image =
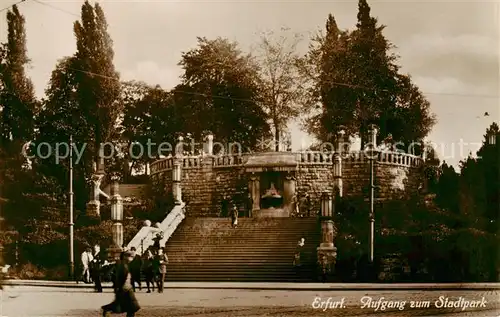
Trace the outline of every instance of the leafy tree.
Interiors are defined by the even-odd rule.
[[[173,94],[162,89],[158,86],[154,87],[150,87],[142,83],[127,83],[128,89],[125,94],[124,103],[124,118],[122,123],[123,131],[123,136],[127,144],[127,149],[131,149],[132,143],[138,143],[145,149],[143,155],[137,156],[141,153],[124,153],[132,165],[130,170],[139,168],[159,158],[159,154],[166,155],[171,154],[175,145],[175,133],[185,130],[185,121],[184,117],[188,113],[181,113],[176,105]],[[165,146],[161,148],[162,153],[159,153],[159,144],[167,142],[172,146],[172,150]],[[150,153],[145,152],[149,148]]]
[[[498,141],[500,133],[497,124],[493,123],[487,130],[483,144],[477,153],[477,159],[470,156],[466,160],[461,162],[461,175],[460,179],[461,187],[461,212],[468,217],[474,222],[474,226],[493,232],[498,231],[499,213],[499,177],[500,173],[499,162],[499,148]],[[490,140],[490,135],[493,136],[493,144]]]
[[[330,14],[327,19],[326,26],[326,34],[319,33],[312,40],[308,54],[300,62],[300,70],[303,76],[309,80],[308,99],[303,110],[308,116],[305,121],[306,130],[324,142],[333,142],[335,137],[334,131],[341,125],[345,128],[347,136],[356,134],[357,130],[349,123],[354,121],[354,112],[352,106],[356,96],[350,85],[354,84],[349,76],[349,68],[352,64],[352,57],[349,51],[351,32],[339,29],[334,17]],[[340,85],[336,83],[343,83],[346,85]]]
[[[257,54],[260,71],[262,102],[263,107],[271,121],[274,129],[275,147],[278,152],[282,132],[286,129],[288,122],[299,115],[301,106],[304,96],[303,78],[300,74],[296,64],[299,57],[297,50],[297,45],[300,44],[301,38],[300,34],[288,34],[290,30],[282,27],[280,36],[271,31],[262,33]]]
[[[427,135],[436,120],[429,110],[429,104],[417,87],[413,84],[409,75],[400,74],[396,56],[389,51],[394,47],[383,35],[384,26],[379,26],[377,19],[370,16],[370,8],[365,0],[359,0],[358,22],[356,29],[350,32],[340,30],[333,16],[329,15],[326,25],[326,35],[321,34],[314,38],[310,51],[302,62],[303,73],[309,76],[311,81],[310,102],[307,109],[315,110],[307,122],[309,130],[322,140],[331,142],[335,135],[331,134],[342,125],[349,136],[361,136],[362,147],[368,138],[368,126],[374,123],[380,127],[380,141],[392,134],[394,141],[403,143],[420,142]]]
[[[74,25],[74,31],[76,38],[77,50],[74,61],[76,72],[78,102],[81,112],[85,114],[88,123],[87,130],[90,140],[89,149],[95,156],[101,144],[116,137],[117,120],[122,108],[120,100],[121,89],[118,74],[115,70],[113,63],[114,54],[111,38],[107,31],[108,26],[101,6],[96,3],[94,7],[87,1],[82,5],[81,16],[81,21],[76,21]]]
[[[39,131],[36,143],[47,142],[55,149],[57,143],[68,143],[70,134],[79,149],[85,146],[84,154],[80,162],[74,164],[74,181],[75,205],[77,209],[84,210],[85,204],[88,200],[87,180],[92,172],[94,158],[97,154],[98,148],[103,142],[117,140],[117,120],[121,110],[120,85],[117,74],[114,69],[112,42],[107,31],[107,24],[101,7],[97,3],[93,8],[87,0],[82,6],[82,21],[75,22],[74,29],[77,45],[77,52],[72,56],[60,60],[52,74],[46,93],[46,99],[37,124]],[[46,160],[35,159],[34,167],[42,174],[56,177],[63,186],[67,187],[67,176],[69,172],[68,159],[57,163],[53,154]]]
[[[2,117],[2,128],[1,133],[2,143],[4,146],[11,143],[17,144],[13,150],[19,152],[22,143],[31,140],[33,134],[34,122],[33,122],[37,107],[37,103],[34,93],[33,85],[30,79],[26,77],[25,68],[30,61],[27,55],[26,42],[25,19],[15,4],[7,13],[7,20],[8,28],[7,43],[1,45],[0,50],[0,102]]]
[[[258,138],[269,133],[269,128],[266,115],[260,106],[258,67],[250,55],[244,55],[238,48],[236,43],[220,38],[209,40],[205,38],[198,38],[198,47],[182,54],[182,59],[180,63],[184,70],[183,82],[172,91],[176,105],[182,113],[190,113],[184,118],[189,119],[185,133],[191,133],[195,140],[200,140],[204,131],[211,131],[215,135],[217,142],[237,142],[244,148],[254,148],[257,143]]]
[[[78,86],[78,72],[74,70],[75,62],[75,57],[67,57],[60,60],[52,74],[46,92],[46,98],[43,102],[43,108],[37,119],[38,134],[34,145],[46,142],[55,150],[57,143],[69,143],[69,137],[72,136],[75,146],[79,149],[88,142],[89,119],[81,109],[77,90]],[[84,210],[89,197],[86,180],[92,171],[92,163],[93,154],[86,149],[83,153],[82,161],[77,162],[75,153],[73,169],[74,179],[75,205],[77,210]],[[33,160],[33,169],[42,177],[55,177],[64,191],[68,191],[69,159],[67,158],[57,162],[54,153],[44,160],[38,154]],[[55,188],[47,187],[47,193],[56,190]],[[48,153],[38,153],[45,157]],[[66,150],[61,147],[61,152]]]
[[[439,179],[437,185],[437,190],[436,203],[441,207],[451,211],[455,213],[459,213],[459,190],[460,182],[459,175],[452,166],[448,166],[444,161],[440,168],[440,172]]]
[[[31,80],[26,75],[25,68],[29,63],[26,46],[25,18],[19,11],[15,4],[7,13],[7,42],[0,45],[0,110],[2,119],[0,123],[0,197],[2,215],[6,220],[6,227],[13,227],[17,230],[22,230],[27,219],[36,213],[37,206],[32,212],[30,202],[25,201],[32,188],[33,181],[26,158],[21,153],[24,143],[32,140],[34,128],[34,117],[37,111],[38,105]]]

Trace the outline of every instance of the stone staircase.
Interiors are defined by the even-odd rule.
[[[289,282],[298,281],[305,282],[314,280],[316,267],[316,249],[320,242],[320,227],[316,218],[240,218],[238,228],[232,228],[228,218],[186,218],[173,234],[166,244],[166,251],[170,262],[167,269],[167,281],[262,281]],[[303,272],[299,277],[294,271],[292,264],[297,242],[302,236],[306,237],[302,261],[303,267]]]

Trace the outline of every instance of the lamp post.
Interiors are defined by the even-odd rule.
[[[70,278],[74,280],[74,268],[75,270],[74,263],[74,229],[73,208],[73,194],[74,196],[73,189],[73,160],[72,162],[73,156],[72,157],[73,149],[73,142],[72,135],[70,135],[70,147],[69,178],[69,233],[70,237],[69,242],[70,246]]]
[[[123,240],[123,200],[119,193],[119,183],[120,177],[116,174],[111,176],[110,198],[111,202],[111,220],[113,221],[112,234],[112,245],[110,249],[109,255],[111,260],[114,261],[118,259],[121,252],[122,252]]]
[[[370,125],[369,130],[371,136],[370,145],[370,153],[369,157],[370,165],[370,198],[369,196],[370,208],[369,218],[370,226],[370,242],[369,240],[370,248],[370,263],[373,264],[374,260],[374,244],[375,226],[374,203],[374,191],[376,187],[374,184],[374,162],[375,158],[374,158],[376,143],[377,132],[377,127],[374,125]]]

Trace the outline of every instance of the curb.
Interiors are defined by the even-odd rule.
[[[268,290],[313,291],[321,290],[324,291],[334,291],[338,290],[349,291],[364,290],[368,291],[401,290],[421,290],[432,291],[455,290],[500,290],[500,283],[473,283],[427,284],[383,284],[355,283],[351,284],[343,283],[331,283],[327,284],[311,283],[260,283],[250,282],[246,283],[216,282],[209,283],[187,282],[165,282],[165,288],[174,289],[225,289]],[[82,283],[70,282],[15,280],[5,280],[3,284],[10,286],[45,287],[58,288],[72,288],[93,289],[95,285]],[[103,283],[103,288],[112,288],[112,283]]]

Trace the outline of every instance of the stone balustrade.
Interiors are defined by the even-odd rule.
[[[165,245],[165,244],[173,234],[177,227],[178,227],[185,217],[184,206],[186,205],[182,204],[174,207],[160,224],[159,228],[148,226],[143,226],[130,242],[128,243],[127,248],[136,247],[137,253],[141,255],[145,251],[151,246],[153,245],[155,236],[159,231],[163,231],[163,238],[160,242],[161,247]]]
[[[180,185],[183,194],[190,204],[192,212],[199,216],[217,216],[222,197],[231,197],[244,192],[248,182],[249,172],[248,162],[250,157],[261,156],[262,152],[255,154],[231,155],[212,155],[188,156],[182,157]],[[376,191],[376,199],[386,199],[413,192],[420,186],[419,168],[423,158],[409,154],[395,152],[375,150],[374,155],[375,163],[375,179],[376,185],[382,187]],[[333,190],[335,179],[333,173],[335,157],[334,153],[327,153],[307,151],[291,153],[286,156],[296,161],[296,165],[292,166],[287,161],[288,169],[294,170],[297,192],[302,193],[308,192],[314,204],[319,206],[320,194],[326,190]],[[351,196],[364,195],[369,182],[369,151],[339,153],[341,158],[342,182],[344,196]],[[176,158],[166,158],[152,164],[151,175],[152,183],[162,187],[167,196],[175,191],[172,169]],[[277,155],[276,159],[280,161],[281,157]]]
[[[388,151],[384,151],[376,150],[374,156],[377,163],[388,164],[410,167],[416,167],[421,166],[422,158],[418,156],[410,154]],[[334,152],[305,151],[303,152],[295,152],[298,165],[333,165]],[[245,154],[241,155],[214,155],[213,167],[222,167],[241,166],[245,163],[246,159],[250,154]],[[369,162],[369,151],[354,151],[347,153],[341,153],[344,164],[362,162]],[[158,160],[151,164],[151,175],[171,170],[173,167],[173,157]],[[204,157],[200,155],[194,156],[182,157],[182,165],[183,169],[194,168],[200,168]]]
[[[245,158],[249,155],[225,155],[221,156],[215,156],[214,159],[214,167],[225,167],[236,166],[240,166],[245,163]]]

